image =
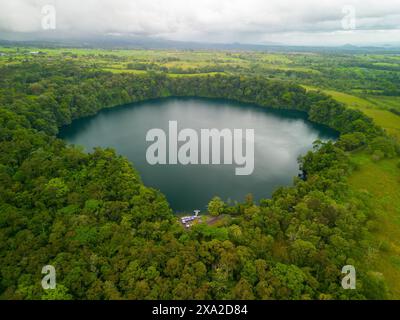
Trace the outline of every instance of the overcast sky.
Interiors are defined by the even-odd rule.
[[[400,43],[400,0],[228,0],[0,0],[0,39],[2,32],[42,32],[43,5],[53,5],[56,10],[56,31],[84,34],[89,33],[130,34],[176,40],[229,43],[233,42],[250,43],[259,43],[278,42],[288,44],[311,45],[367,44],[378,43],[382,44],[395,42]],[[352,6],[355,10],[355,24],[351,21]]]

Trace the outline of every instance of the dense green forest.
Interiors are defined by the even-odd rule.
[[[375,216],[367,196],[350,188],[347,178],[357,167],[348,154],[359,149],[379,159],[395,157],[400,154],[399,144],[361,111],[349,108],[320,91],[308,91],[292,82],[258,76],[229,74],[197,75],[173,77],[160,70],[133,65],[129,68],[146,68],[146,73],[113,73],[69,59],[51,61],[29,60],[23,63],[0,66],[0,295],[2,299],[311,299],[378,299],[387,297],[387,286],[384,279],[365,261],[370,245],[370,234]],[[316,141],[313,150],[298,160],[306,179],[296,178],[293,186],[278,189],[271,198],[255,203],[250,195],[246,202],[232,206],[222,203],[218,211],[231,217],[225,225],[213,227],[202,223],[187,231],[178,223],[164,196],[159,192],[143,185],[139,175],[128,161],[111,150],[98,149],[89,154],[56,138],[59,127],[81,117],[95,114],[101,109],[138,101],[169,96],[217,97],[252,103],[266,107],[295,109],[307,112],[310,120],[326,125],[342,133],[337,143]],[[44,292],[40,284],[42,267],[49,263],[57,268],[57,289]],[[341,287],[342,267],[349,263],[357,268],[357,290],[345,290]]]

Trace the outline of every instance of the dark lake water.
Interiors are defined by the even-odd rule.
[[[133,104],[100,111],[97,115],[77,120],[68,126],[61,128],[59,137],[70,143],[84,146],[87,151],[91,151],[94,146],[111,147],[131,161],[139,172],[145,184],[162,191],[175,211],[191,211],[197,209],[204,211],[209,200],[216,194],[225,200],[243,201],[246,194],[252,193],[255,199],[270,197],[276,187],[291,185],[294,177],[299,173],[297,159],[299,155],[304,154],[312,148],[312,143],[317,139],[325,140],[337,138],[337,133],[330,129],[310,122],[302,112],[267,109],[251,105],[222,100],[191,98],[168,98]],[[236,164],[229,165],[149,165],[146,160],[146,150],[153,143],[145,141],[148,130],[155,128],[163,129],[167,134],[169,121],[178,121],[178,129],[192,128],[200,133],[200,129],[255,129],[254,170],[251,175],[243,176],[235,175]]]

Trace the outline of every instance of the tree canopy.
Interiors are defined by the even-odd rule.
[[[58,63],[33,62],[0,67],[0,188],[0,297],[4,299],[348,299],[379,298],[385,295],[385,282],[365,268],[364,260],[368,247],[368,221],[374,217],[363,195],[354,193],[348,188],[346,178],[353,168],[346,152],[360,147],[387,158],[399,153],[399,147],[363,113],[345,108],[342,104],[319,92],[310,92],[289,82],[274,81],[259,77],[223,76],[171,77],[155,72],[144,74],[114,74],[83,67],[69,60]],[[342,134],[338,142],[316,142],[314,149],[299,159],[305,179],[295,179],[294,186],[278,189],[271,199],[265,199],[256,204],[251,201],[230,205],[216,198],[209,205],[210,214],[229,214],[232,218],[221,226],[198,225],[187,231],[178,223],[164,196],[159,192],[143,185],[138,173],[127,160],[110,149],[100,149],[87,153],[56,138],[58,128],[78,118],[94,114],[101,109],[137,101],[168,96],[190,96],[222,98],[253,103],[264,107],[295,109],[308,113],[310,120],[333,127]],[[357,267],[358,290],[343,290],[340,285],[341,269],[346,263]],[[45,292],[40,285],[42,266],[52,264],[57,270],[57,291]]]

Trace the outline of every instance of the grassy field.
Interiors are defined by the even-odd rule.
[[[68,48],[42,48],[26,47],[18,49],[14,48],[0,47],[0,51],[8,55],[0,58],[0,64],[11,64],[29,60],[55,58],[60,56],[69,58],[86,64],[93,65],[107,71],[118,73],[124,72],[133,73],[127,66],[130,63],[138,63],[155,64],[160,67],[169,69],[168,73],[173,75],[181,73],[173,71],[177,69],[185,71],[204,68],[217,68],[219,73],[222,70],[229,73],[234,73],[238,72],[242,73],[264,75],[275,72],[284,77],[287,72],[315,75],[320,75],[320,71],[307,65],[302,64],[295,61],[296,55],[290,54],[285,54],[254,52],[235,52],[206,50],[202,51],[180,50],[142,50],[138,49],[122,50],[90,49]],[[191,74],[200,73],[205,74],[218,71],[215,70],[207,72],[183,72],[183,74]],[[40,52],[42,55],[34,55],[33,52]]]
[[[355,154],[352,159],[361,167],[350,178],[350,184],[354,190],[367,192],[371,198],[371,204],[377,217],[376,224],[373,234],[375,243],[378,249],[375,253],[371,252],[371,262],[374,268],[384,275],[388,285],[392,299],[400,299],[400,191],[400,168],[398,168],[399,159],[385,159],[375,163],[367,154]]]

